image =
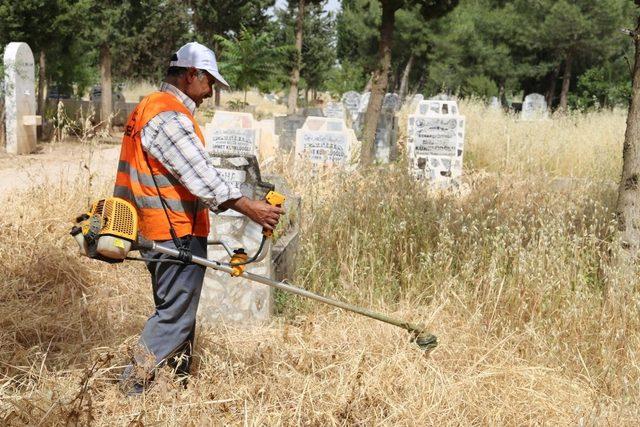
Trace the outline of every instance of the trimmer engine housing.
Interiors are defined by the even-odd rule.
[[[92,258],[110,262],[120,262],[126,258],[133,243],[137,241],[138,222],[137,213],[135,207],[125,200],[115,197],[99,200],[93,204],[88,212],[76,218],[76,225],[72,229],[70,233],[76,240],[79,245],[81,254]]]

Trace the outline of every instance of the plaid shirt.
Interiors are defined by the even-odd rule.
[[[193,124],[189,118],[184,114],[173,111],[167,111],[159,114],[149,121],[141,131],[141,140],[143,149],[154,157],[194,195],[200,199],[207,207],[215,212],[220,211],[219,205],[229,200],[237,199],[242,196],[239,189],[225,182],[214,166],[195,132]],[[176,96],[193,115],[196,108],[195,102],[174,86],[165,82],[161,85],[160,90]]]

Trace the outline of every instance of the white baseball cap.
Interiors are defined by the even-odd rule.
[[[212,50],[201,44],[196,42],[190,42],[180,48],[173,57],[169,65],[169,66],[186,67],[192,67],[206,71],[214,77],[214,78],[229,89],[229,85],[219,72],[216,60],[215,54]]]

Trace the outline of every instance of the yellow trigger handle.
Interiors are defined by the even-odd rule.
[[[286,199],[282,194],[272,190],[273,191],[269,191],[265,197],[266,202],[273,206],[282,207]],[[264,229],[262,234],[267,237],[271,237],[273,233],[272,230],[268,230]]]

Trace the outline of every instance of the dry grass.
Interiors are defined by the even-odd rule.
[[[152,305],[146,273],[141,265],[109,266],[79,258],[67,232],[71,218],[85,206],[81,194],[106,195],[109,182],[94,182],[90,189],[81,181],[36,188],[11,199],[0,217],[0,369],[0,418],[4,424],[189,425],[231,424],[272,425],[378,424],[395,425],[635,425],[640,417],[639,300],[635,293],[614,302],[607,297],[610,287],[634,287],[609,262],[617,250],[612,207],[624,126],[624,115],[618,112],[556,118],[545,122],[523,123],[472,104],[462,105],[467,117],[467,193],[464,197],[433,193],[406,178],[401,165],[317,180],[284,172],[293,187],[304,196],[304,237],[297,282],[309,288],[427,324],[440,340],[440,347],[426,359],[398,329],[287,296],[280,298],[282,314],[269,325],[247,329],[201,328],[198,340],[196,371],[186,391],[176,386],[167,372],[161,375],[155,387],[141,398],[124,399],[113,382]],[[581,178],[558,181],[558,176]],[[272,167],[283,172],[282,163]]]

